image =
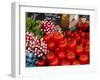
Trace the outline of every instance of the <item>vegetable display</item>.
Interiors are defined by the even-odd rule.
[[[83,15],[59,14],[59,16],[57,15],[53,16],[55,15],[51,13],[46,14],[44,13],[36,13],[28,14],[28,12],[27,11],[26,22],[26,42],[25,40],[26,49],[25,53],[26,59],[26,67],[43,66],[59,66],[76,65],[83,65],[90,64],[90,30],[89,19],[89,15]],[[40,14],[42,15],[44,16],[40,16]],[[37,15],[37,16],[34,15],[38,14]],[[57,18],[57,22],[56,20]],[[36,17],[33,17],[34,16]]]

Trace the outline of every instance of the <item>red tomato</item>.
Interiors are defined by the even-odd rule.
[[[86,30],[89,26],[89,23],[85,22],[86,23],[79,22],[77,25],[78,28],[82,30]]]
[[[73,39],[69,42],[69,46],[70,50],[74,50],[77,44],[76,40],[74,39]]]
[[[54,59],[55,57],[55,53],[54,52],[50,52],[46,54],[46,59],[49,61]]]
[[[64,65],[62,66],[67,65],[71,65],[71,62],[66,60],[62,60],[64,61],[61,61],[61,65]]]
[[[79,34],[77,34],[73,37],[78,41],[76,42],[80,43],[81,38]]]
[[[71,31],[70,30],[66,30],[65,32],[66,36],[70,36],[71,35]]]
[[[51,38],[51,35],[49,34],[47,34],[43,37],[46,42],[49,42]]]
[[[76,31],[78,32],[76,33],[81,34],[82,32],[82,30],[80,29]]]
[[[74,60],[72,63],[72,65],[80,65],[80,62],[78,60]]]
[[[49,66],[58,66],[59,64],[59,59],[56,57],[50,61],[49,62]]]
[[[86,39],[84,38],[82,40],[81,38],[81,43],[84,47],[86,44]]]
[[[67,37],[66,40],[68,42],[69,42],[73,39],[71,37]]]
[[[46,64],[46,60],[41,59],[39,60],[38,60],[36,65],[39,66],[45,66]]]
[[[55,52],[58,53],[60,49],[57,47],[56,49],[55,47]]]
[[[85,32],[81,32],[80,36],[82,37],[80,38],[85,38],[86,35]]]
[[[90,41],[88,39],[86,42],[86,45],[90,45]]]
[[[79,56],[79,60],[81,64],[87,64],[89,61],[89,56],[86,54],[82,54]]]
[[[48,42],[47,46],[48,50],[54,50],[56,46],[54,42],[53,41],[49,41],[51,42]]]
[[[82,30],[86,30],[89,26],[89,23],[85,22],[87,23],[82,23]]]
[[[58,58],[61,60],[63,60],[67,57],[66,56],[64,51],[59,51],[58,54]]]
[[[89,45],[86,45],[84,49],[85,54],[86,53],[89,53],[90,51]]]
[[[55,32],[53,35],[52,39],[56,42],[62,41],[64,39],[64,35],[63,34],[59,32]]]
[[[82,26],[81,22],[79,22],[78,21],[77,26],[80,30],[82,27]]]
[[[65,50],[67,45],[67,41],[65,40],[60,41],[58,42],[58,46],[60,50]]]
[[[72,51],[68,51],[66,54],[66,58],[70,61],[74,61],[76,58],[76,54]]]
[[[87,32],[86,31],[86,35],[85,35],[87,40],[89,40],[90,39],[90,35],[89,34],[91,33]]]
[[[75,50],[75,51],[77,55],[81,55],[83,52],[83,46],[81,45],[77,45],[76,49]]]

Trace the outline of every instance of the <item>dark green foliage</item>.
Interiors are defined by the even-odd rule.
[[[41,22],[42,21],[33,19],[30,17],[26,17],[26,32],[31,32],[35,34],[38,38],[39,39],[43,37],[43,32],[41,30]]]

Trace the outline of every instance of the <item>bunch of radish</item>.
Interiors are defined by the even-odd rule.
[[[52,34],[56,31],[56,27],[54,23],[55,22],[44,20],[42,23],[41,29],[44,33],[48,34]]]
[[[32,52],[36,55],[38,56],[36,57],[42,57],[44,53],[45,55],[47,52],[47,45],[45,41],[44,42],[43,38],[39,39],[35,36],[34,35],[33,33],[27,32],[26,33],[26,51],[31,52]]]

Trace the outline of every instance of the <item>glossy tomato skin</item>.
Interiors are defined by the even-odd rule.
[[[69,48],[70,50],[74,50],[77,44],[76,40],[74,39],[70,41],[69,44]]]
[[[57,47],[55,49],[56,54],[57,53],[61,50]]]
[[[67,42],[65,38],[64,40],[58,42],[58,46],[60,50],[65,50],[67,46]]]
[[[83,46],[87,46],[86,45],[87,40],[84,38],[82,40],[81,38],[81,43]]]
[[[89,23],[85,22],[86,23],[82,23],[82,30],[84,30],[88,29],[89,25]]]
[[[49,66],[58,66],[60,63],[58,58],[56,57],[50,61],[49,62]]]
[[[77,55],[81,55],[83,53],[84,49],[82,45],[78,45],[77,44],[76,49],[75,51]]]
[[[60,64],[64,66],[65,65],[66,66],[67,65],[71,65],[71,62],[67,60],[63,60],[63,62],[62,60]]]
[[[71,35],[71,31],[70,30],[66,30],[65,32],[66,36],[70,36]]]
[[[58,42],[63,40],[64,39],[64,35],[63,34],[59,32],[55,32],[54,34],[53,32],[53,38],[52,36],[53,41]]]
[[[80,43],[81,37],[78,33],[74,36],[74,37],[78,43]]]
[[[39,60],[38,60],[36,65],[39,66],[45,66],[46,64],[46,60],[41,59]]]
[[[78,22],[77,25],[78,28],[81,28],[82,24],[81,26],[81,22]]]
[[[89,55],[85,54],[81,54],[79,58],[80,63],[83,64],[87,64],[89,61]]]
[[[48,52],[46,55],[46,60],[51,61],[49,60],[53,60],[56,56],[55,57],[55,52]]]
[[[66,54],[66,58],[70,61],[74,61],[76,58],[76,53],[75,55],[74,51],[68,51]]]
[[[90,51],[90,46],[88,45],[86,45],[84,49],[84,53],[89,53]]]
[[[43,37],[46,42],[49,42],[51,39],[51,35],[49,34],[45,34],[44,37]]]
[[[72,63],[72,65],[80,65],[80,62],[78,60],[74,60]]]
[[[65,53],[67,52],[61,51],[58,52],[58,57],[60,60],[64,60],[66,57]]]
[[[56,46],[55,43],[56,42],[50,41],[47,45],[48,50],[54,50]]]
[[[79,29],[84,30],[88,29],[89,25],[89,23],[85,22],[86,23],[79,22],[77,25]]]
[[[86,35],[85,32],[81,32],[80,36],[82,37],[80,38],[85,38]]]
[[[90,40],[90,32],[86,32],[86,36],[85,39]]]

